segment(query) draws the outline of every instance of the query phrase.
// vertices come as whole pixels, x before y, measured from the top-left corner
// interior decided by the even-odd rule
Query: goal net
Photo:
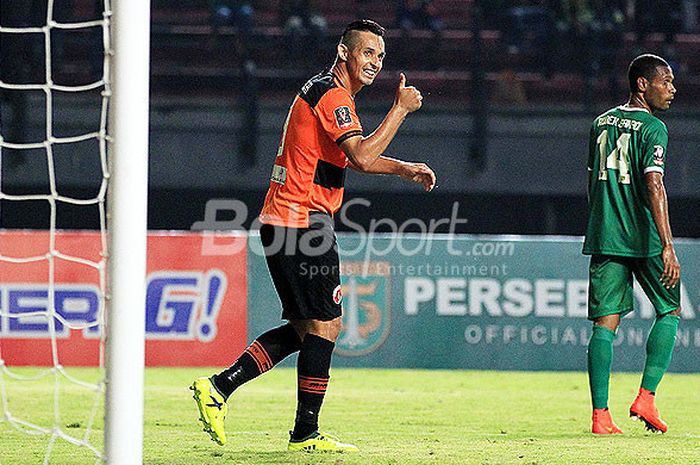
[[[102,428],[105,392],[105,315],[107,288],[107,230],[106,201],[109,179],[107,119],[111,96],[111,0],[46,0],[37,12],[37,2],[3,0],[0,21],[0,42],[2,49],[0,84],[4,117],[0,124],[0,228],[7,228],[1,221],[10,213],[19,218],[43,214],[42,231],[0,230],[0,463],[102,463],[105,458]],[[93,232],[64,232],[59,229],[61,213],[67,209],[74,215],[83,208],[87,217],[96,219]],[[76,351],[83,351],[79,360],[90,360],[98,369],[65,367],[76,364]],[[86,345],[74,344],[77,335],[92,342]],[[74,185],[92,186],[92,192],[82,195],[90,189],[75,190]],[[26,186],[39,186],[33,193]],[[92,121],[80,122],[87,114]]]

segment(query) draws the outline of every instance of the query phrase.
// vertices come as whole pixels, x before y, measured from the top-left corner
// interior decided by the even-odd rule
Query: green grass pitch
[[[589,434],[589,398],[586,373],[543,373],[463,371],[335,369],[321,417],[322,429],[360,447],[361,452],[353,455],[288,453],[285,449],[294,414],[296,377],[293,369],[279,368],[244,386],[232,399],[227,423],[228,443],[224,448],[213,443],[198,425],[196,409],[187,387],[193,378],[213,372],[206,369],[156,369],[146,371],[144,465],[254,464],[333,465],[375,464],[393,465],[426,464],[611,465],[700,464],[700,375],[668,374],[660,387],[657,403],[670,428],[666,435],[646,433],[641,423],[630,421],[626,412],[636,393],[639,377],[635,374],[614,374],[611,383],[611,410],[619,426],[627,433],[622,437],[594,437]],[[53,426],[53,381],[19,382],[4,378],[11,414],[44,426]],[[30,436],[16,431],[5,421],[0,421],[0,465],[33,465],[42,463],[48,442],[47,436]],[[63,382],[59,383],[62,429],[77,437],[83,436],[92,398],[85,389]],[[84,450],[58,439],[51,454],[51,464],[73,465],[94,463],[94,456]],[[86,380],[97,377],[96,369],[72,369],[68,372]],[[92,439],[101,448],[102,421],[99,413]],[[33,370],[21,369],[25,375]]]

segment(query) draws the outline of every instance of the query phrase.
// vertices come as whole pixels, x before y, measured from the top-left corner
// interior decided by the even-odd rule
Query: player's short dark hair
[[[360,20],[356,20],[347,25],[341,37],[340,43],[345,44],[348,48],[352,48],[353,42],[353,31],[365,31],[370,32],[378,36],[383,37],[385,33],[385,29],[378,23],[372,20],[366,19],[362,19]]]
[[[644,54],[635,58],[630,64],[628,70],[629,87],[631,92],[635,92],[639,91],[637,84],[638,77],[643,77],[650,81],[656,75],[658,66],[669,66],[666,60],[658,56],[651,54]]]

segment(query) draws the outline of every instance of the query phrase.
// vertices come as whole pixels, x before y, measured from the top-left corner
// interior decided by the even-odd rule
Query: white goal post
[[[34,36],[43,40],[44,82],[0,82],[0,90],[14,92],[41,92],[44,97],[44,141],[5,140],[0,131],[0,164],[5,150],[17,152],[42,151],[47,163],[49,193],[18,194],[0,184],[0,202],[46,201],[50,208],[47,248],[44,252],[27,252],[10,240],[0,252],[0,268],[11,269],[9,279],[20,279],[20,284],[4,283],[22,287],[21,278],[28,268],[46,265],[47,281],[32,288],[38,299],[28,311],[13,312],[0,304],[0,321],[31,322],[37,335],[44,331],[49,335],[51,367],[33,374],[10,370],[0,349],[0,420],[21,433],[48,437],[43,464],[54,463],[54,447],[58,439],[88,450],[97,462],[112,465],[138,465],[143,463],[145,320],[148,167],[150,0],[101,0],[101,16],[84,20],[57,21],[54,10],[67,7],[53,0],[47,0],[45,23],[26,25],[26,18],[0,23],[0,34],[13,35],[14,57],[19,41]],[[94,29],[101,28],[104,55],[101,77],[92,83],[78,85],[54,82],[53,34]],[[55,148],[92,140],[98,141],[102,179],[98,195],[89,199],[72,197],[58,186],[55,161],[59,156]],[[57,309],[57,262],[87,267],[99,272],[98,303],[95,322],[68,321]],[[77,206],[98,206],[100,216],[100,252],[97,260],[57,245],[57,207],[59,203]],[[73,377],[63,368],[58,350],[57,337],[99,326],[99,367],[105,367],[104,379],[94,383]],[[101,89],[99,130],[71,136],[60,135],[55,126],[55,93],[82,93]],[[44,420],[27,419],[26,412],[9,401],[6,382],[30,382],[53,377],[52,423],[49,427]],[[60,380],[94,393],[93,406],[85,423],[62,424],[60,412]],[[103,391],[105,399],[104,452],[91,436]],[[0,338],[13,339],[13,333],[0,323]],[[58,334],[57,327],[68,328],[68,333]],[[3,235],[9,239],[17,231]],[[108,197],[105,215],[105,190]],[[24,332],[19,339],[29,336]]]
[[[114,52],[112,74],[113,96],[109,113],[111,176],[111,187],[108,199],[109,259],[109,288],[108,292],[105,426],[105,457],[108,465],[134,465],[143,463],[143,403],[145,328],[145,303],[148,169],[150,0],[112,0],[112,32]]]

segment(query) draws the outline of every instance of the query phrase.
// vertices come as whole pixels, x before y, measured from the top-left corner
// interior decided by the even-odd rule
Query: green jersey
[[[668,135],[667,128],[663,122],[644,109],[621,106],[610,110],[595,119],[590,132],[588,167],[590,179],[589,192],[589,216],[583,253],[635,257],[649,257],[659,255],[662,250],[659,236],[650,209],[645,178],[645,174],[651,172],[664,172]]]

